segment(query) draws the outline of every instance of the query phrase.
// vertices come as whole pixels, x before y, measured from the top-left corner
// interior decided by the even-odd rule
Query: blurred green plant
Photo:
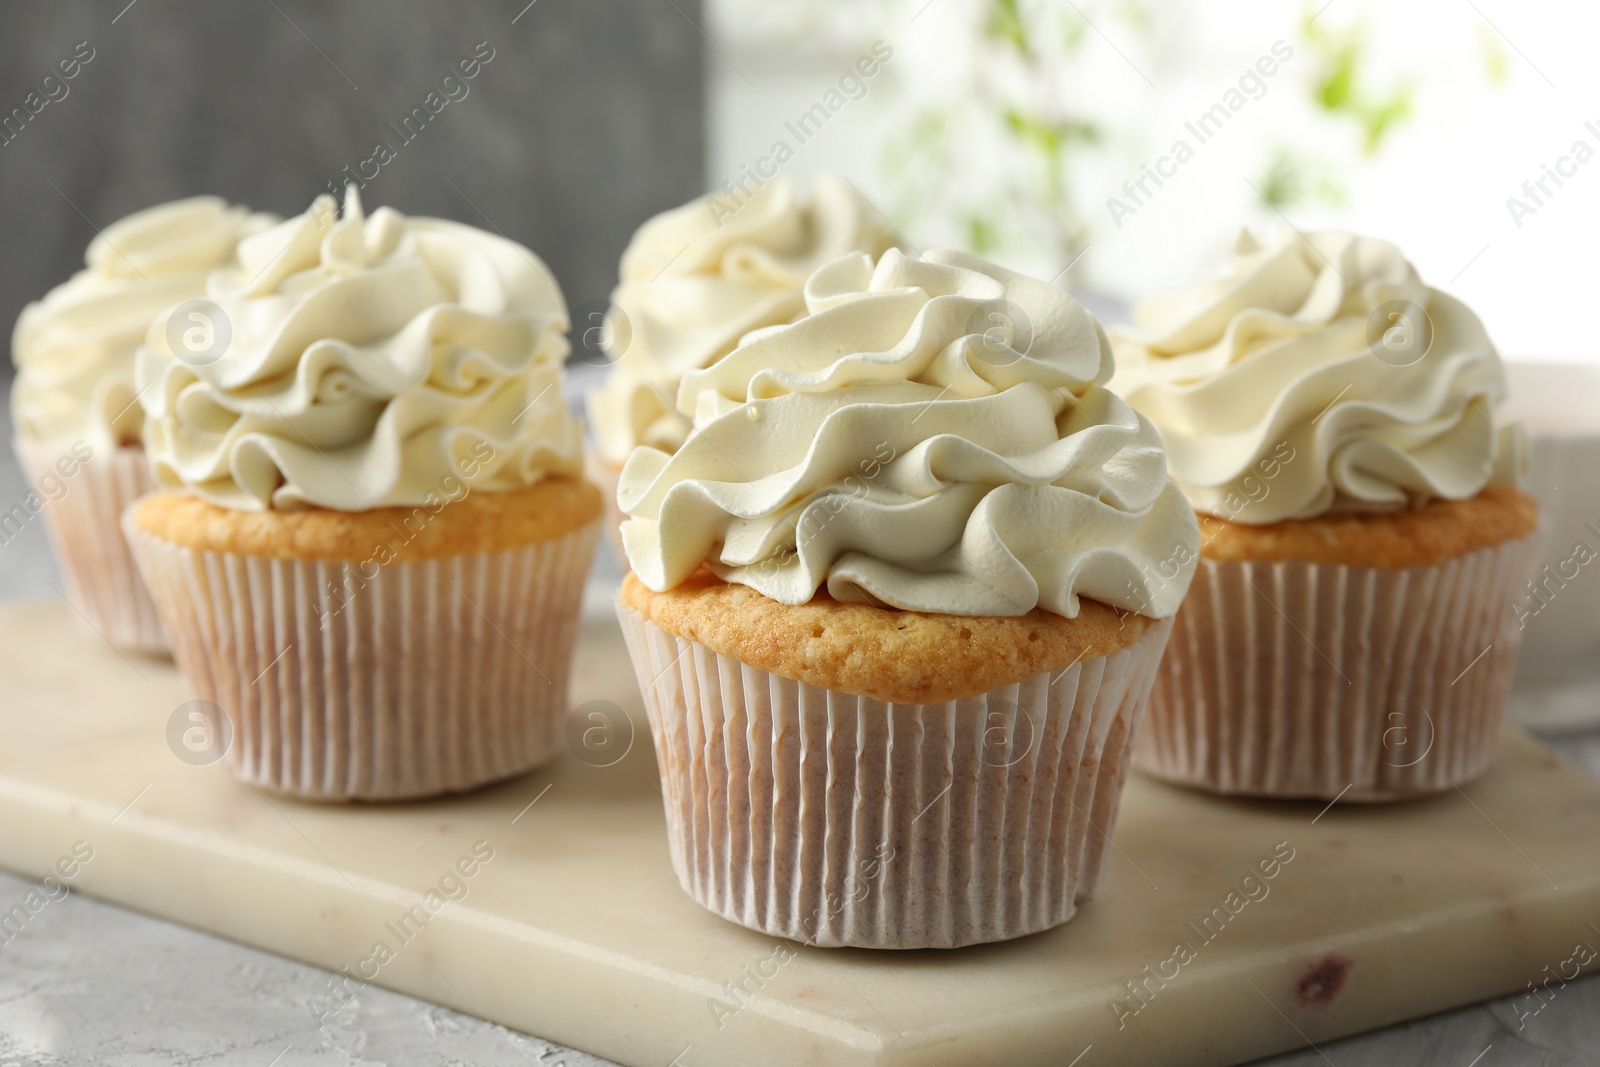
[[[1318,25],[1320,13],[1327,7],[1305,4],[1299,25],[1300,46],[1310,58],[1311,74],[1307,85],[1311,106],[1337,123],[1353,126],[1365,159],[1378,156],[1388,138],[1414,116],[1415,88],[1406,78],[1386,89],[1375,88],[1369,29],[1364,13],[1347,27],[1335,28],[1329,23]],[[1347,203],[1348,193],[1337,165],[1280,141],[1273,148],[1257,185],[1268,203],[1278,208],[1314,201],[1329,204]]]
[[[1274,148],[1261,180],[1256,184],[1269,204],[1279,206],[1312,200],[1341,205],[1348,201],[1348,193],[1339,177],[1339,170],[1326,160],[1316,159],[1300,154],[1280,145]]]
[[[1485,75],[1490,85],[1498,87],[1503,86],[1509,81],[1510,65],[1509,56],[1495,32],[1489,26],[1478,26],[1478,33]]]
[[[1333,121],[1353,127],[1364,158],[1375,158],[1394,134],[1414,118],[1416,106],[1415,85],[1405,77],[1386,88],[1378,88],[1371,53],[1371,30],[1363,10],[1350,25],[1337,29],[1317,17],[1328,5],[1304,4],[1299,27],[1300,43],[1312,59],[1312,72],[1308,87],[1312,106]],[[1340,205],[1348,201],[1348,191],[1341,177],[1343,169],[1329,161],[1281,143],[1275,145],[1258,185],[1268,203],[1280,208],[1309,201]],[[1487,27],[1479,27],[1478,38],[1484,78],[1490,86],[1501,87],[1509,80],[1509,58],[1499,38]]]
[[[1076,260],[1090,236],[1083,206],[1074,195],[1072,181],[1075,165],[1108,142],[1107,132],[1089,100],[1076,100],[1060,89],[1061,76],[1089,41],[1086,17],[1064,6],[1011,0],[982,0],[966,92],[955,99],[918,105],[905,133],[888,144],[885,171],[896,187],[898,211],[911,224],[928,217],[958,220],[971,249],[981,255],[1021,247],[1064,264]],[[991,150],[998,173],[994,184],[977,187],[951,178],[962,173],[959,156],[979,144]],[[1112,15],[1137,29],[1148,24],[1141,5],[1121,0]]]
[[[1325,25],[1318,27],[1316,16],[1308,6],[1302,15],[1300,33],[1315,65],[1311,85],[1313,102],[1328,114],[1354,122],[1360,131],[1363,151],[1368,157],[1376,155],[1388,135],[1413,115],[1414,88],[1406,78],[1384,91],[1374,88],[1370,57],[1370,31],[1364,16],[1341,30]]]
[[[935,5],[950,33],[960,35],[938,84],[900,82],[900,112],[883,144],[882,168],[895,222],[908,233],[938,231],[981,255],[1017,257],[1060,264],[1076,263],[1068,283],[1092,266],[1084,252],[1105,226],[1104,191],[1083,176],[1092,169],[1134,172],[1139,140],[1117,125],[1098,88],[1086,89],[1078,75],[1096,58],[1083,54],[1115,39],[1159,80],[1194,57],[1170,13],[1144,0],[791,0],[710,0],[738,30],[801,50],[829,37],[839,42],[878,37],[895,40]],[[1324,0],[1303,0],[1297,17],[1289,7],[1278,33],[1289,37],[1296,53],[1292,81],[1311,122],[1293,122],[1281,131],[1260,131],[1269,144],[1254,183],[1267,201],[1281,210],[1294,205],[1347,203],[1350,194],[1344,179],[1353,166],[1381,155],[1416,116],[1419,98],[1412,78],[1385,70],[1372,44],[1384,9],[1368,0],[1347,0],[1330,13]],[[1501,41],[1485,28],[1478,38],[1482,75],[1491,86],[1509,80],[1509,60]],[[891,80],[908,77],[898,61],[890,70]]]

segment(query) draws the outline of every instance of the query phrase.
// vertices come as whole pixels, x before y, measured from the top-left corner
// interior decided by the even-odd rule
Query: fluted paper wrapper
[[[1495,755],[1521,634],[1510,604],[1542,540],[1537,534],[1430,566],[1392,569],[1294,562],[1220,562],[1203,559],[1180,611],[1151,695],[1149,713],[1135,748],[1134,766],[1158,777],[1220,793],[1372,801],[1390,800],[1446,790],[1483,774]]]
[[[15,448],[30,485],[45,504],[40,513],[66,583],[66,594],[82,620],[120,649],[163,655],[170,650],[158,611],[145,586],[120,525],[120,517],[129,504],[157,488],[142,447],[96,450],[71,478],[59,479],[66,491],[53,501],[40,485],[40,475],[52,469],[65,453],[17,441]]]
[[[284,560],[190,549],[141,532],[128,524],[128,534],[172,638],[175,657],[196,697],[212,701],[226,711],[233,731],[226,758],[235,777],[274,791],[314,799],[401,799],[467,790],[529,770],[549,759],[561,743],[583,589],[599,533],[595,523],[555,540],[504,552],[381,566],[365,581],[355,565],[334,561]]]
[[[667,633],[619,601],[618,612],[644,696],[658,757],[673,865],[683,887],[703,908],[752,929],[812,944],[893,949],[944,948],[1020,937],[1065,923],[1097,891],[1127,769],[1130,747],[1171,623],[1155,625],[1130,648],[976,697],[929,705],[895,704],[828,690],[766,672]]]

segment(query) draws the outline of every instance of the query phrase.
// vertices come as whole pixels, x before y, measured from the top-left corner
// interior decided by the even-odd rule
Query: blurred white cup
[[[1545,362],[1507,362],[1511,396],[1499,418],[1521,420],[1527,433],[1525,489],[1539,501],[1546,538],[1545,556],[1514,608],[1525,629],[1512,711],[1526,725],[1549,729],[1575,729],[1600,725],[1600,367]]]

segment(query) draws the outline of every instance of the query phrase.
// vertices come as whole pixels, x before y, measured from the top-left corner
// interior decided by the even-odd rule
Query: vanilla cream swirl
[[[1074,618],[1080,596],[1159,618],[1174,613],[1193,573],[1199,540],[1193,512],[1166,479],[1165,459],[1155,427],[1102,386],[1112,370],[1110,346],[1097,322],[1062,290],[959,252],[934,252],[915,259],[891,249],[875,265],[866,254],[850,254],[819,269],[804,286],[807,318],[752,334],[722,360],[683,378],[677,405],[694,416],[694,431],[674,454],[642,446],[627,460],[619,488],[624,543],[633,569],[651,589],[670,589],[706,562],[716,574],[788,604],[807,603],[824,584],[832,598],[947,614],[1019,615],[1039,607]]]
[[[608,352],[617,360],[605,385],[587,400],[599,454],[612,464],[621,464],[635,445],[645,444],[671,451],[681,443],[689,428],[672,406],[683,373],[705,367],[731,350],[748,331],[791,321],[804,310],[801,286],[816,267],[855,250],[876,256],[897,243],[882,217],[848,183],[832,175],[817,176],[809,203],[801,200],[788,179],[774,180],[753,191],[706,196],[650,219],[640,228],[622,257],[619,285],[612,295],[613,310],[607,318]]]
[[[1479,318],[1460,301],[1425,285],[1394,244],[1338,231],[1291,237],[1275,247],[1260,248],[1247,233],[1240,238],[1231,273],[1220,281],[1150,300],[1136,308],[1134,330],[1112,332],[1118,371],[1110,386],[1161,428],[1172,474],[1196,509],[1238,522],[1257,524],[1313,517],[1332,511],[1401,509],[1436,498],[1469,499],[1491,483],[1516,484],[1518,428],[1497,428],[1492,413],[1506,392],[1502,364]]]
[[[462,477],[477,491],[509,491],[581,467],[581,426],[566,408],[560,387],[568,318],[562,294],[545,266],[521,245],[462,224],[404,216],[386,207],[367,217],[352,186],[340,217],[332,197],[320,197],[307,213],[241,243],[239,268],[214,273],[207,289],[233,335],[224,352],[211,363],[174,350],[167,322],[154,323],[137,362],[148,450],[157,478],[167,487],[184,487],[221,506],[240,509],[316,507],[348,511],[424,503]]]
[[[11,353],[18,370],[11,400],[18,436],[35,444],[62,445],[79,440],[105,450],[139,443],[144,412],[135,401],[134,357],[153,319],[170,305],[203,295],[208,272],[231,263],[239,240],[276,222],[273,216],[255,215],[215,197],[197,197],[148,208],[109,225],[87,248],[86,268],[22,311],[14,330]]]

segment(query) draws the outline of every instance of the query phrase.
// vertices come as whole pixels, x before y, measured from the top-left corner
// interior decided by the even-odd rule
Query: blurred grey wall
[[[387,204],[409,214],[444,216],[503,233],[528,245],[551,265],[573,306],[605,297],[614,283],[618,258],[633,229],[649,215],[700,193],[704,185],[703,18],[698,0],[502,0],[468,3],[449,0],[134,0],[33,0],[0,8],[0,117],[22,106],[29,121],[0,126],[0,325],[6,338],[21,307],[78,269],[94,230],[153,203],[206,192],[287,216],[301,211],[348,167],[373,172],[374,147],[382,140],[395,150],[361,194],[368,209]],[[446,102],[409,142],[395,128],[433,92]],[[482,43],[494,53],[462,91],[457,65]],[[60,78],[59,61],[93,52],[71,80]]]

